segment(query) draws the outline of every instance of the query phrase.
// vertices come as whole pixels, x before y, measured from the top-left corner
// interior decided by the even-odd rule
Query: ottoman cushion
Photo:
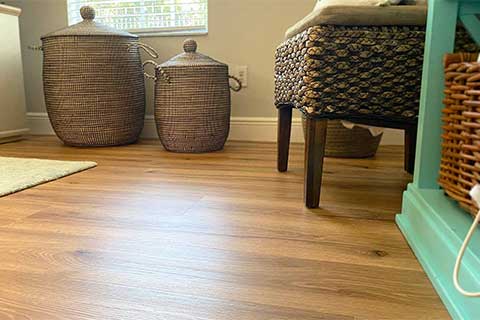
[[[424,26],[426,22],[427,8],[425,5],[410,5],[388,6],[362,5],[356,5],[351,3],[351,1],[327,0],[323,0],[317,4],[315,9],[303,19],[287,30],[286,35],[287,39],[296,35],[311,27],[321,25],[367,26]],[[379,2],[372,0],[371,4]],[[340,2],[348,4],[337,4]]]

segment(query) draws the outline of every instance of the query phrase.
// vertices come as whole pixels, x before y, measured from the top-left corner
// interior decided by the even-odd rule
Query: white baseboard
[[[30,134],[33,135],[53,135],[55,134],[53,129],[50,123],[47,113],[38,113],[28,112],[27,115],[27,125],[30,129]]]
[[[403,130],[395,129],[391,129],[387,128],[389,129],[385,129],[381,142],[381,145],[404,145],[404,132]]]
[[[234,141],[245,141],[268,142],[272,142],[276,141],[277,127],[277,119],[273,117],[232,117],[229,140]],[[32,135],[53,135],[54,133],[49,121],[47,113],[27,113],[27,121]],[[382,141],[382,145],[403,145],[403,132],[400,130],[386,129]],[[142,138],[158,138],[154,119],[152,115],[147,115],[144,129],[142,133]],[[295,143],[303,143],[302,123],[300,118],[294,118],[292,121],[292,132],[291,141]]]
[[[23,129],[10,130],[4,131],[0,131],[0,139],[7,139],[11,137],[16,137],[24,135],[24,134],[28,134],[29,130],[28,128],[21,128]]]
[[[231,120],[230,132],[229,139],[233,141],[246,141],[269,142],[275,142],[277,134],[277,118],[261,117],[233,117]],[[292,121],[291,141],[295,143],[302,143],[304,140],[301,119],[295,117]]]
[[[29,133],[29,129],[27,128],[23,128],[21,129],[1,131],[0,132],[0,144],[17,141],[22,139],[24,135],[25,135]]]

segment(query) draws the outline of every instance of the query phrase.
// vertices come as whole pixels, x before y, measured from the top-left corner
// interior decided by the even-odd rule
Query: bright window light
[[[81,7],[87,5],[92,6],[96,12],[96,21],[118,29],[127,30],[131,32],[145,35],[163,33],[206,33],[208,29],[208,0],[68,0],[68,20],[70,25],[80,22],[82,19],[79,13]]]

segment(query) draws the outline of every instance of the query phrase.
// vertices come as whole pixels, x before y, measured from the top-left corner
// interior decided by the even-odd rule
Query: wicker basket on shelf
[[[443,115],[442,153],[439,182],[446,194],[458,202],[462,208],[475,215],[478,209],[470,197],[469,192],[474,185],[480,182],[480,63],[476,63],[478,55],[468,53],[446,54],[445,61],[445,76],[446,84]]]

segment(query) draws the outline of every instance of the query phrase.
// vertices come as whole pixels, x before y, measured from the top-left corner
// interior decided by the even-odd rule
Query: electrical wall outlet
[[[246,66],[234,66],[233,69],[233,73],[232,75],[239,79],[241,81],[243,89],[244,87],[245,89],[248,85],[248,67]]]

